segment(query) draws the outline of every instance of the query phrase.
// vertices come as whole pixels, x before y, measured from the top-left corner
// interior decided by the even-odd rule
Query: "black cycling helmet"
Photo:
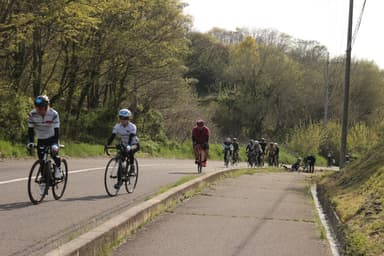
[[[203,127],[204,125],[204,120],[200,119],[196,120],[196,125],[200,127]]]
[[[37,96],[34,101],[34,105],[37,107],[39,107],[43,108],[48,106],[49,104],[49,100],[48,96],[44,95],[39,95],[41,96]]]

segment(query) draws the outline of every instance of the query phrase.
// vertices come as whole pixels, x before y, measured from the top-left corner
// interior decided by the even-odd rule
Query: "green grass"
[[[7,141],[4,141],[0,140],[0,158],[18,158],[28,156],[26,148],[24,145],[17,144],[13,144]]]
[[[384,255],[384,145],[384,141],[366,153],[368,154],[362,160],[353,162],[342,171],[325,177],[321,180],[320,184],[326,188],[327,194],[330,198],[345,228],[345,233],[347,237],[347,255]]]
[[[158,157],[180,159],[189,159],[193,158],[192,144],[189,142],[179,143],[172,141],[162,144],[146,140],[142,140],[140,144],[141,148],[137,155],[139,157]],[[60,153],[62,156],[81,157],[91,157],[104,155],[104,149],[102,144],[94,144],[74,142],[65,140],[60,141],[65,147],[61,149]],[[22,144],[12,144],[8,142],[0,140],[0,158],[16,158],[29,157],[26,146]],[[223,160],[223,150],[221,144],[210,144],[209,155],[209,160]],[[282,149],[280,155],[280,162],[284,162],[292,164],[296,158]],[[246,161],[245,145],[240,145],[239,160],[243,162]]]
[[[65,147],[61,150],[61,154],[63,155],[81,157],[99,156],[104,155],[104,149],[103,145],[92,144],[80,143],[74,143],[68,142],[67,144],[65,141],[61,142]]]

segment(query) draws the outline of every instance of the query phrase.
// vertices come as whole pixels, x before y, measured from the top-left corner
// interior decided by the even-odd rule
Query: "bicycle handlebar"
[[[37,149],[39,146],[37,144],[33,144],[33,147],[27,147],[27,148],[29,155],[33,155],[32,154],[33,149]],[[59,148],[64,148],[65,146],[66,145],[60,144],[59,143]],[[49,146],[42,146],[45,147],[51,147]]]
[[[117,146],[104,146],[104,151],[109,157],[111,155],[109,151],[109,149],[117,149]]]

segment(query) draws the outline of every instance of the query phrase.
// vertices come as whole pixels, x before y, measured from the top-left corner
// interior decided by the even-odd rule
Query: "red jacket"
[[[196,126],[192,130],[192,140],[194,143],[201,144],[208,143],[208,139],[209,139],[210,132],[209,128],[205,126],[201,127],[201,128]]]

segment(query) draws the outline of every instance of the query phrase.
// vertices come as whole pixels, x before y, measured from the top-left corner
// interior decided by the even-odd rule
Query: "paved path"
[[[320,239],[320,230],[316,223],[316,210],[311,198],[309,183],[306,180],[307,174],[287,173],[258,173],[253,175],[246,175],[236,178],[230,178],[220,181],[215,185],[206,189],[200,194],[184,202],[171,211],[160,216],[129,238],[127,242],[113,252],[113,256],[134,255],[157,255],[161,256],[176,255],[188,256],[205,255],[215,256],[244,255],[265,255],[272,256],[276,255],[293,256],[326,256],[331,254],[327,240]]]

